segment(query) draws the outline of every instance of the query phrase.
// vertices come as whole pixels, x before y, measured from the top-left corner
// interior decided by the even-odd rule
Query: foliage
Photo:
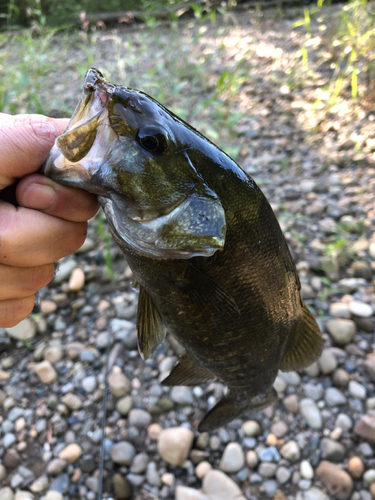
[[[311,26],[312,18],[318,23],[321,34],[322,60],[331,66],[332,72],[328,87],[331,96],[330,105],[334,104],[339,96],[349,88],[353,99],[360,97],[366,92],[374,92],[375,72],[375,3],[367,0],[350,0],[347,5],[343,5],[338,16],[333,16],[329,10],[323,8],[324,0],[318,0],[317,7],[304,9],[304,19],[295,23],[293,27],[304,26],[309,37],[311,37]],[[306,53],[304,59],[306,65],[307,57]]]

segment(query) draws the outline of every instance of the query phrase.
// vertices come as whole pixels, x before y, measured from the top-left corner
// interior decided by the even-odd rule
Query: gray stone
[[[245,497],[236,483],[223,472],[218,470],[211,470],[204,476],[203,481],[203,490],[205,494],[207,494],[210,499],[221,500],[245,500]]]
[[[263,482],[263,487],[265,492],[267,496],[272,498],[276,494],[278,487],[278,485],[276,481],[272,479],[269,479]]]
[[[0,464],[0,485],[1,483],[6,477],[6,475],[7,475],[5,466],[2,464]]]
[[[367,318],[372,316],[374,312],[372,307],[369,305],[365,303],[360,301],[354,300],[355,301],[351,301],[348,305],[349,310],[353,315],[358,316],[363,318]]]
[[[175,466],[180,466],[184,463],[192,444],[194,436],[193,432],[191,430],[181,427],[172,427],[161,431],[158,437],[158,451],[161,457],[167,462]]]
[[[282,466],[278,468],[276,472],[276,478],[279,484],[285,484],[290,481],[291,475],[291,471],[287,468],[283,466]]]
[[[340,443],[331,439],[327,438],[323,438],[320,443],[320,447],[323,460],[324,459],[335,462],[341,462],[344,460],[346,452],[344,446]]]
[[[44,475],[42,475],[34,481],[33,482],[30,486],[30,490],[35,493],[40,493],[46,490],[49,484],[48,477]]]
[[[326,389],[324,398],[327,404],[332,407],[338,406],[346,403],[346,398],[337,388],[331,387]]]
[[[4,488],[0,488],[0,499],[3,500],[14,500],[14,494],[11,488],[7,487],[2,487]]]
[[[139,474],[143,473],[146,469],[149,459],[149,457],[147,453],[142,452],[138,454],[134,457],[132,462],[131,469],[130,469],[132,473]]]
[[[278,451],[277,450],[274,446],[271,446],[257,451],[259,459],[263,462],[277,462],[280,460],[280,456]]]
[[[128,425],[130,426],[134,426],[138,428],[144,428],[148,426],[151,422],[152,420],[152,416],[147,411],[140,409],[134,408],[129,411],[128,418]]]
[[[351,380],[348,387],[350,394],[355,398],[361,399],[365,399],[366,397],[366,388],[361,384],[354,380]]]
[[[6,329],[8,336],[14,339],[24,341],[28,341],[34,338],[36,334],[36,327],[35,322],[28,318],[23,320],[15,326],[10,328]]]
[[[296,500],[331,500],[325,493],[316,487],[311,487],[309,490],[305,491],[301,491],[297,493]]]
[[[176,403],[183,406],[192,405],[194,401],[192,394],[192,392],[190,388],[185,386],[176,386],[171,389],[170,394],[171,399]]]
[[[175,490],[175,500],[210,500],[210,498],[206,495],[200,492],[199,491],[189,487],[178,485]]]
[[[243,450],[240,444],[235,442],[230,442],[232,443],[228,443],[224,450],[220,463],[220,468],[225,472],[229,473],[233,473],[237,472],[245,466],[245,455]]]
[[[297,413],[298,411],[299,406],[298,403],[298,396],[297,398],[296,394],[291,394],[283,399],[283,403],[285,407],[287,410],[288,411],[292,413]]]
[[[337,361],[333,353],[329,350],[328,349],[324,349],[319,360],[319,365],[320,369],[323,374],[328,374],[333,372],[337,367]]]
[[[127,479],[133,486],[138,487],[142,485],[145,479],[143,475],[133,474],[134,473],[130,473],[126,475]]]
[[[329,311],[331,315],[332,316],[336,318],[349,319],[351,318],[351,314],[349,310],[348,305],[342,302],[336,302],[338,303],[334,303],[330,304]]]
[[[258,473],[264,477],[269,478],[271,478],[275,476],[277,465],[276,463],[266,462],[261,462],[258,468]]]
[[[279,375],[285,380],[288,385],[295,386],[299,386],[301,382],[301,379],[298,373],[293,371],[291,372],[279,372]]]
[[[86,391],[84,392],[90,393],[94,392],[97,387],[97,383],[96,378],[93,374],[92,376],[88,376],[82,379],[81,384],[82,388]]]
[[[112,449],[111,453],[111,457],[114,462],[123,465],[130,465],[136,453],[134,446],[130,443],[126,441],[122,441],[115,444]]]
[[[49,489],[54,491],[58,491],[59,493],[64,494],[68,492],[70,481],[68,474],[59,474],[51,483]]]
[[[347,415],[343,413],[340,413],[337,417],[335,424],[336,427],[340,428],[345,431],[349,431],[352,428],[353,424],[351,418]]]
[[[371,381],[375,383],[375,357],[369,357],[364,363],[364,367]]]
[[[148,483],[152,486],[159,487],[161,486],[161,481],[160,476],[158,472],[156,463],[152,461],[148,463],[146,473],[146,479]]]
[[[353,338],[355,334],[356,329],[354,321],[346,319],[335,319],[328,321],[326,325],[327,329],[335,343],[341,345],[345,345],[349,343]]]
[[[251,437],[260,435],[262,431],[260,426],[258,422],[253,420],[248,420],[250,421],[245,421],[242,426],[242,430],[245,436],[249,436]]]
[[[291,462],[296,462],[300,457],[300,450],[298,445],[296,441],[289,441],[281,447],[280,452],[281,456]]]
[[[17,439],[15,435],[12,433],[8,433],[3,436],[3,445],[5,449],[9,448],[10,447],[15,443]]]
[[[9,411],[7,419],[11,421],[11,422],[15,422],[16,420],[24,415],[24,409],[18,407],[14,407]]]
[[[302,460],[300,464],[300,474],[302,478],[309,480],[313,479],[314,475],[314,471],[309,461],[305,460]]]
[[[116,407],[117,410],[122,416],[126,416],[132,408],[133,404],[133,400],[132,396],[128,395],[129,396],[125,396],[118,400]]]
[[[321,385],[322,384],[316,385],[308,383],[303,385],[303,387],[306,397],[315,401],[321,399],[323,390]]]
[[[320,411],[312,399],[305,398],[301,400],[300,405],[300,412],[307,422],[310,427],[315,430],[318,430],[322,428],[322,419]]]
[[[77,262],[73,259],[69,259],[64,261],[63,262],[59,261],[58,266],[58,270],[55,277],[54,278],[53,283],[55,284],[59,284],[68,279],[70,276],[72,272],[76,267],[77,266]]]

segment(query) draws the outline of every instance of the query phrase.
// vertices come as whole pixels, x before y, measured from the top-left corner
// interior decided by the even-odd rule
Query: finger
[[[0,190],[13,183],[16,179],[21,178],[30,173],[37,171],[47,156],[54,143],[56,137],[62,134],[67,125],[68,121],[64,119],[55,119],[40,115],[19,115],[11,116],[0,112],[0,163],[1,167],[0,184]]]
[[[2,265],[0,263],[0,301],[27,297],[35,293],[40,289],[47,285],[53,278],[55,269],[54,264],[47,264],[42,266],[32,267],[17,267]]]
[[[31,296],[18,299],[0,301],[0,327],[7,328],[12,327],[16,325],[25,318],[32,312],[34,306],[35,298],[33,294]]]
[[[33,267],[55,262],[61,258],[74,252],[83,244],[87,230],[87,223],[66,221],[40,212],[22,207],[16,207],[0,200],[0,263],[10,266],[23,267]]]
[[[26,177],[20,181],[17,187],[16,194],[18,204],[25,207],[42,211],[47,214],[67,220],[78,222],[85,221],[93,217],[98,210],[99,206],[96,196],[81,189],[67,187],[59,184],[46,177],[39,174],[33,174]]]

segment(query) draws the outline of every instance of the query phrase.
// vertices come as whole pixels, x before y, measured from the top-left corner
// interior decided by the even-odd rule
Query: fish
[[[139,292],[137,319],[138,347],[143,360],[147,360],[164,340],[168,331],[186,350],[162,384],[169,386],[182,385],[195,386],[217,380],[226,384],[227,392],[207,413],[198,426],[199,432],[215,430],[248,412],[261,410],[278,400],[273,384],[279,371],[294,371],[308,366],[318,359],[322,350],[322,335],[314,317],[302,299],[300,283],[294,262],[276,217],[267,199],[251,177],[223,151],[195,129],[144,92],[108,82],[99,70],[91,68],[86,75],[80,100],[64,133],[57,139],[42,168],[44,174],[65,185],[84,189],[97,195],[106,216],[111,232],[133,273]]]

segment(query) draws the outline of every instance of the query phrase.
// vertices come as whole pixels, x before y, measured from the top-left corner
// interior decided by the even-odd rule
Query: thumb
[[[0,190],[12,184],[18,179],[38,170],[47,156],[49,151],[52,147],[56,138],[63,133],[68,123],[67,119],[55,119],[40,115],[19,115],[11,116],[0,112]]]

